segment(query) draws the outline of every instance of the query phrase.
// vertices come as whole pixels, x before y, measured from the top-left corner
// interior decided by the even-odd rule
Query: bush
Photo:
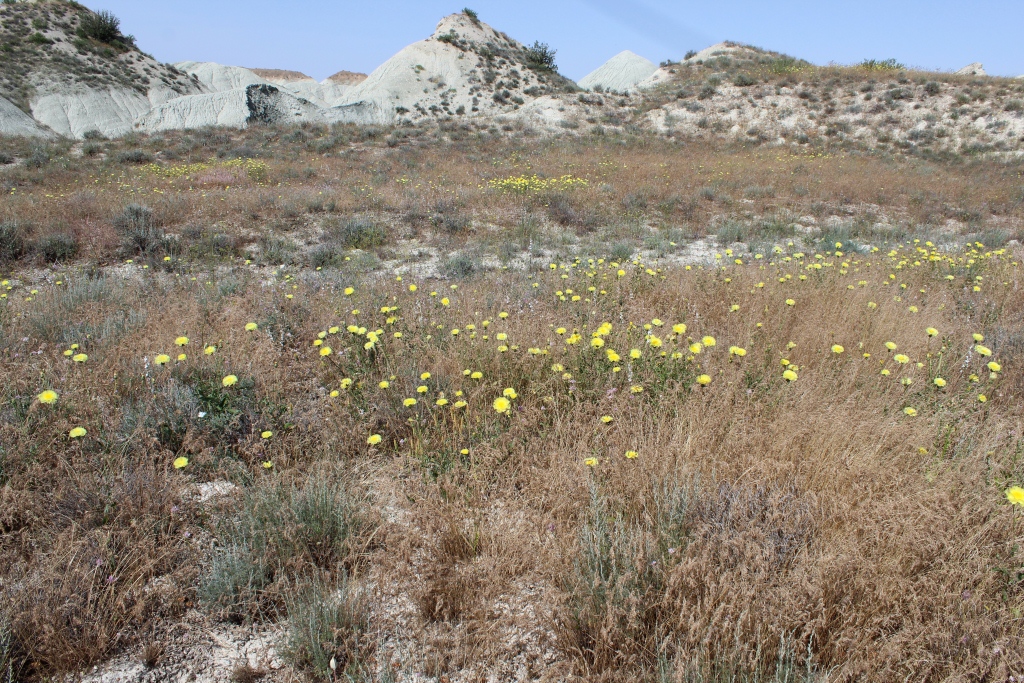
[[[325,236],[328,241],[335,242],[346,248],[366,250],[381,246],[387,242],[387,232],[385,228],[370,218],[352,218],[340,226],[329,227]]]
[[[25,166],[32,169],[38,169],[48,165],[51,159],[48,150],[37,146],[32,152],[25,162]]]
[[[259,613],[266,607],[278,604],[282,594],[273,595],[272,584],[283,590],[298,576],[321,575],[332,570],[341,570],[352,564],[372,528],[371,520],[364,511],[363,501],[338,482],[312,479],[301,488],[287,488],[278,484],[248,491],[237,518],[221,521],[217,531],[222,543],[200,583],[200,596],[208,603],[219,605],[224,616],[236,620]]]
[[[81,17],[78,35],[84,38],[91,39],[101,43],[112,45],[119,44],[134,44],[134,38],[122,35],[120,29],[120,20],[111,12],[103,10],[95,13],[86,13]]]
[[[78,242],[74,236],[66,233],[55,233],[42,238],[37,244],[36,249],[44,258],[48,263],[66,262],[74,259],[77,255],[79,250],[79,246]]]
[[[462,13],[468,18],[475,24],[479,24],[479,18],[477,12],[467,7],[462,10]]]
[[[15,648],[14,640],[10,623],[7,615],[0,613],[0,683],[13,683],[20,679],[21,668]]]
[[[698,99],[703,100],[709,99],[715,95],[717,91],[714,85],[708,83],[703,86],[698,94]]]
[[[740,73],[735,77],[734,81],[734,85],[741,87],[747,87],[752,86],[757,84],[757,80],[750,76],[746,74]]]
[[[26,240],[22,229],[14,222],[7,221],[0,223],[0,263],[7,263],[21,258],[26,253]]]
[[[731,220],[724,223],[718,230],[716,234],[720,245],[725,246],[737,242],[743,242],[748,239],[750,232],[748,226],[738,221]]]
[[[526,66],[532,70],[553,72],[557,70],[557,66],[555,60],[556,51],[552,49],[547,44],[536,41],[532,46],[526,49]]]
[[[8,165],[14,163],[14,157],[6,152],[0,151],[0,165]]]
[[[124,164],[140,164],[151,163],[153,160],[153,156],[147,152],[135,149],[137,150],[126,150],[118,154],[117,161]]]
[[[468,230],[471,225],[471,220],[462,214],[458,206],[454,201],[446,200],[439,200],[434,207],[434,212],[430,219],[431,223],[434,227],[438,228],[449,234],[460,234]]]
[[[441,267],[442,274],[447,277],[453,279],[466,279],[476,273],[480,268],[480,264],[474,259],[468,255],[460,253],[450,257],[444,261]]]
[[[924,88],[924,92],[929,95],[932,96],[938,95],[941,91],[941,87],[939,83],[934,81],[930,81],[925,84]]]
[[[296,250],[295,245],[290,241],[279,238],[264,236],[260,241],[260,254],[262,263],[270,265],[281,265],[290,263]]]
[[[360,590],[343,574],[338,586],[328,586],[315,581],[301,593],[290,600],[287,606],[288,616],[288,635],[283,654],[298,668],[307,670],[318,680],[336,680],[339,673],[343,680],[362,680],[364,672],[362,659],[372,642],[363,635],[367,629],[369,612],[366,593]]]
[[[883,60],[878,60],[870,59],[862,61],[858,66],[870,71],[896,71],[905,70],[906,66],[893,58]]]
[[[635,251],[634,245],[628,242],[620,241],[612,245],[609,252],[609,256],[612,260],[620,262],[628,261],[632,258]]]
[[[155,254],[165,246],[165,236],[163,231],[156,227],[151,209],[137,204],[130,204],[124,208],[120,214],[114,217],[112,222],[122,239],[121,246],[122,252],[126,255],[138,254],[147,256]]]

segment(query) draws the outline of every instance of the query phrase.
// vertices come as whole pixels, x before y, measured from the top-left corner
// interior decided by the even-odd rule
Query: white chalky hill
[[[634,89],[638,84],[651,76],[658,70],[658,66],[647,59],[627,50],[620,53],[613,57],[599,68],[589,74],[578,82],[580,87],[589,90],[601,89],[610,92],[624,93]]]

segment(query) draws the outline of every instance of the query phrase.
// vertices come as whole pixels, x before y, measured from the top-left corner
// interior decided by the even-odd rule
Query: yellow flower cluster
[[[543,178],[535,174],[530,176],[522,175],[490,179],[487,184],[489,188],[507,193],[524,195],[556,190],[567,190],[577,187],[585,187],[589,185],[589,180],[571,175],[565,175],[554,178]]]

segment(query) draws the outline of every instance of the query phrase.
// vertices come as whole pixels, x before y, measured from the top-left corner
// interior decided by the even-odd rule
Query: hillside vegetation
[[[0,95],[30,113],[29,102],[38,89],[46,89],[70,83],[80,83],[89,87],[114,86],[146,94],[152,84],[159,83],[184,94],[192,87],[187,77],[171,67],[157,62],[137,48],[132,37],[122,35],[116,17],[107,13],[95,14],[76,2],[61,0],[47,0],[38,2],[2,3],[0,9]]]

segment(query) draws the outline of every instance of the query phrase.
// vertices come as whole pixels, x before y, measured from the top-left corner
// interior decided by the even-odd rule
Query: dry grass
[[[502,140],[500,131],[469,125],[381,132],[320,128],[269,131],[176,133],[144,140],[96,143],[102,151],[94,157],[76,157],[65,148],[31,152],[52,159],[36,169],[15,164],[3,176],[8,189],[0,219],[18,227],[27,244],[26,260],[46,263],[46,245],[55,235],[74,240],[80,256],[102,262],[134,256],[159,266],[164,255],[220,260],[246,253],[273,263],[327,264],[345,248],[342,227],[354,220],[373,220],[386,227],[384,239],[376,236],[365,245],[384,261],[394,260],[396,247],[413,242],[449,252],[477,244],[490,256],[515,256],[537,247],[569,253],[579,244],[589,254],[624,240],[637,248],[647,242],[662,249],[713,233],[730,220],[752,226],[771,223],[776,234],[792,232],[791,223],[809,215],[821,223],[833,216],[849,238],[878,241],[918,236],[938,240],[983,233],[1000,243],[1020,235],[1024,208],[1020,163],[971,161],[950,164],[903,157],[883,158],[826,146],[802,152],[627,136],[587,136],[582,138]],[[569,189],[510,194],[487,188],[488,179],[534,175],[553,177],[571,174],[589,182]],[[132,202],[150,207],[158,238],[143,250],[115,228],[116,218]],[[509,230],[531,215],[567,234],[514,237]],[[124,148],[147,150],[163,161],[156,167],[118,163],[117,156]],[[258,171],[244,164],[224,165],[237,155],[258,155]],[[187,164],[206,165],[187,172]]]
[[[265,176],[221,164],[177,181],[113,161],[121,143],[106,143],[102,155],[3,172],[16,191],[5,199],[3,218],[26,227],[29,242],[56,224],[79,237],[83,259],[40,271],[36,255],[11,265],[10,289],[0,308],[0,663],[30,681],[76,671],[120,652],[136,652],[159,671],[174,665],[151,635],[193,607],[215,619],[288,623],[286,650],[294,668],[316,680],[344,674],[384,679],[402,670],[458,681],[480,676],[606,680],[1002,680],[1023,674],[1021,523],[1003,491],[1023,481],[1024,315],[1019,251],[954,248],[959,231],[1004,243],[1021,227],[1020,170],[1009,165],[960,165],[854,155],[835,150],[806,156],[644,139],[500,142],[481,131],[450,131],[436,148],[421,130],[390,147],[381,140],[348,138],[312,162],[306,148],[353,129],[178,134],[122,144],[154,150],[198,145],[172,163],[197,162],[244,145],[261,149]],[[652,260],[590,261],[678,230],[684,241],[735,228],[762,258],[739,249],[716,266]],[[393,254],[411,243],[482,258],[506,242],[544,254],[507,270],[454,264],[450,281],[394,274],[416,254]],[[558,194],[508,195],[481,188],[489,178],[535,174],[589,179]],[[125,253],[129,222],[112,220],[131,202],[150,207],[153,247]],[[795,234],[788,220],[809,213],[849,221],[818,237]],[[336,250],[320,271],[304,264],[325,223]],[[295,257],[289,268],[265,267],[269,239],[291,240]],[[970,336],[982,333],[1002,370],[990,378]],[[356,265],[364,236],[388,268]],[[507,416],[491,406],[508,386],[518,393]],[[613,325],[603,349],[590,348],[591,335],[606,321]],[[373,351],[349,324],[383,331]],[[913,361],[899,366],[884,345],[890,340]],[[687,347],[707,334],[718,343],[694,355]],[[800,368],[793,384],[782,379],[782,358]],[[276,675],[245,665],[234,680]],[[903,233],[871,231],[883,215]],[[74,343],[89,359],[78,364],[64,354]],[[36,398],[51,387],[60,396],[52,406]],[[203,495],[212,482],[238,487]]]

